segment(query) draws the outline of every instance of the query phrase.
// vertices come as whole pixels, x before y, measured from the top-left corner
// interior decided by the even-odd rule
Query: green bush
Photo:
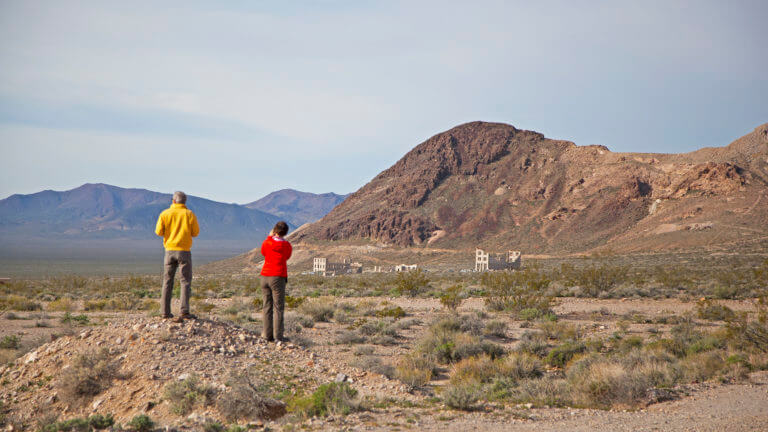
[[[97,430],[101,430],[106,429],[114,425],[115,422],[112,414],[103,415],[97,414],[92,416],[88,419],[89,423],[93,429]]]
[[[496,311],[509,311],[517,314],[526,309],[535,309],[545,313],[550,311],[553,301],[553,296],[547,292],[551,280],[542,272],[537,269],[527,268],[525,270],[512,272],[508,271],[502,272],[489,272],[483,274],[481,282],[486,289],[488,294],[485,300],[488,309]]]
[[[290,411],[305,417],[324,417],[330,415],[346,415],[358,409],[358,405],[355,400],[358,392],[347,383],[334,383],[322,384],[314,393],[309,396],[293,399],[289,404],[289,411]]]
[[[201,406],[210,405],[213,401],[215,391],[212,386],[201,384],[197,376],[193,375],[183,380],[170,382],[165,386],[163,398],[171,403],[171,411],[178,415],[185,415],[192,411],[196,406]]]
[[[25,297],[17,295],[9,295],[7,296],[0,297],[0,310],[30,311],[38,311],[42,310],[42,305]]]
[[[155,425],[154,421],[148,416],[143,414],[133,417],[126,425],[132,430],[139,432],[148,432],[152,431]]]
[[[18,349],[20,345],[20,340],[19,336],[15,335],[5,335],[0,342],[0,349]]]
[[[294,309],[299,307],[306,299],[305,297],[295,297],[288,295],[286,295],[285,300],[285,307],[288,309]]]
[[[572,341],[568,341],[553,348],[546,356],[546,361],[549,365],[557,367],[565,367],[566,364],[577,355],[586,351],[585,343]]]
[[[395,281],[395,291],[400,295],[407,295],[413,297],[417,295],[428,286],[429,282],[428,278],[422,269],[418,269],[405,272],[398,272]]]
[[[380,310],[376,311],[375,315],[382,318],[389,317],[397,319],[407,316],[405,312],[400,306],[393,306],[391,307],[386,307]]]

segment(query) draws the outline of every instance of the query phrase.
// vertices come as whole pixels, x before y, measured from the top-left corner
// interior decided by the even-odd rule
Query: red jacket
[[[271,236],[266,238],[261,247],[261,254],[265,257],[265,261],[261,271],[261,276],[274,276],[287,277],[287,260],[291,257],[292,251],[292,246],[288,241],[277,236]]]

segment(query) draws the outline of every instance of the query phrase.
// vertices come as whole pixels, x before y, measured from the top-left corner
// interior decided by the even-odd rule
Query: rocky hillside
[[[479,244],[491,248],[518,248],[530,252],[574,252],[606,247],[619,251],[651,250],[741,243],[764,239],[768,233],[768,197],[763,196],[768,189],[768,123],[756,128],[753,132],[722,148],[707,148],[685,154],[614,153],[604,146],[578,146],[571,142],[547,139],[540,133],[518,129],[508,124],[471,122],[431,137],[346,199],[321,220],[296,233],[292,240],[302,242],[360,239],[403,246],[428,245],[432,247],[472,248]]]
[[[245,207],[258,210],[278,216],[287,220],[293,229],[307,223],[313,222],[321,218],[331,211],[334,207],[343,201],[349,195],[340,195],[333,193],[316,194],[288,189],[273,192],[258,200],[245,205]]]

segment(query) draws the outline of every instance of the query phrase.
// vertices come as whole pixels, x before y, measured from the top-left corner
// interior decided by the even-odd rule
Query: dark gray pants
[[[192,260],[190,251],[185,251],[165,250],[162,296],[161,301],[163,315],[168,317],[171,313],[171,300],[175,275],[178,267],[181,271],[181,296],[181,314],[189,313],[189,300],[191,291],[192,271]]]
[[[268,340],[282,340],[284,331],[284,322],[283,318],[284,314],[285,297],[285,293],[287,278],[283,277],[262,276],[262,289],[264,297],[263,306],[263,325],[262,336]]]

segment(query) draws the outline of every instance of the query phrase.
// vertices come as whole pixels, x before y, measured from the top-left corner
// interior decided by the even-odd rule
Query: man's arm
[[[194,237],[198,236],[199,232],[199,227],[197,219],[194,213],[192,213],[192,223],[191,236]]]
[[[165,227],[162,218],[162,213],[158,218],[158,220],[156,226],[155,233],[159,236],[164,237]]]

